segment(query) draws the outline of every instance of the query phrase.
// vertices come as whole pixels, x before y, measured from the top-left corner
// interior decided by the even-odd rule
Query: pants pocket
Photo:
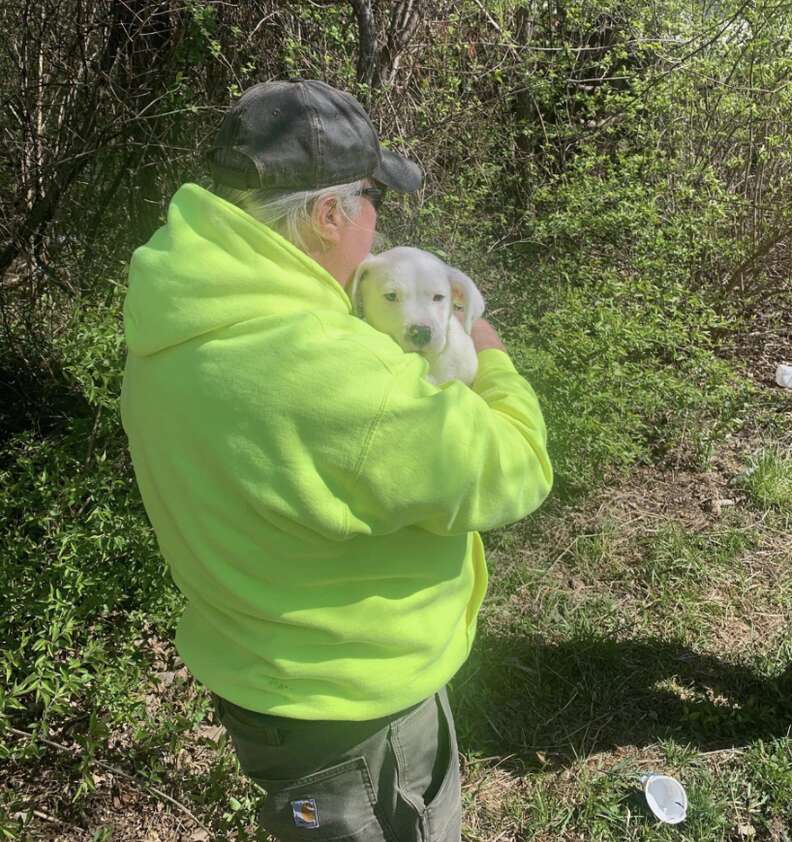
[[[308,839],[324,842],[347,840],[361,842],[396,842],[383,829],[375,812],[376,799],[365,757],[360,756],[304,777],[295,781],[283,781],[258,778],[255,782],[268,792],[260,807],[259,820],[262,828],[272,833],[283,842]]]
[[[454,723],[445,687],[438,694],[441,712],[448,730],[449,758],[444,777],[439,789],[426,808],[426,818],[427,842],[461,842],[461,782],[459,766],[458,748]]]
[[[391,743],[395,759],[398,793],[412,808],[423,842],[458,842],[461,837],[461,792],[456,735],[445,687],[406,717],[394,722],[391,727]]]

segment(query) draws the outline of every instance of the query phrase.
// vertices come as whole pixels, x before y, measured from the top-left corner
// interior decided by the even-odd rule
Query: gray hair
[[[332,186],[317,190],[288,192],[259,189],[238,189],[215,183],[212,192],[229,202],[239,207],[260,222],[270,227],[302,251],[308,251],[305,237],[308,233],[320,235],[310,218],[313,203],[327,196],[335,197],[339,207],[349,220],[360,213],[362,198],[359,191],[365,187],[364,180],[351,183]]]

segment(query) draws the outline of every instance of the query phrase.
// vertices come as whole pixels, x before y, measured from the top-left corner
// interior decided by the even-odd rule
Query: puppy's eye
[[[441,294],[435,294],[433,300],[436,301],[441,301],[445,299],[445,296]]]
[[[390,301],[396,301],[397,298],[396,293],[392,292],[393,293],[388,293],[384,295],[385,299],[389,300]]]

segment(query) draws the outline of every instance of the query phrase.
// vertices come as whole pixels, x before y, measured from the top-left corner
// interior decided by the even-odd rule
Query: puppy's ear
[[[363,304],[361,289],[362,284],[368,264],[368,260],[373,256],[370,254],[358,265],[348,289],[348,296],[352,304],[353,312],[361,318],[365,318]]]
[[[458,269],[451,266],[446,266],[452,292],[452,305],[461,305],[464,309],[464,329],[469,335],[474,321],[482,317],[485,310],[485,302],[482,295],[473,281]]]

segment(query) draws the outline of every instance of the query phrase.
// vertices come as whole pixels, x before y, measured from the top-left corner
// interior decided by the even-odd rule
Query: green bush
[[[135,485],[117,412],[118,387],[123,364],[117,312],[96,307],[80,313],[59,343],[61,372],[69,388],[81,395],[57,429],[43,436],[31,430],[15,433],[0,447],[0,521],[4,526],[0,546],[0,576],[4,584],[5,609],[0,618],[0,669],[6,680],[0,696],[0,724],[9,718],[22,727],[124,701],[123,689],[135,685],[135,656],[129,645],[143,626],[170,626],[181,599],[168,577]]]

